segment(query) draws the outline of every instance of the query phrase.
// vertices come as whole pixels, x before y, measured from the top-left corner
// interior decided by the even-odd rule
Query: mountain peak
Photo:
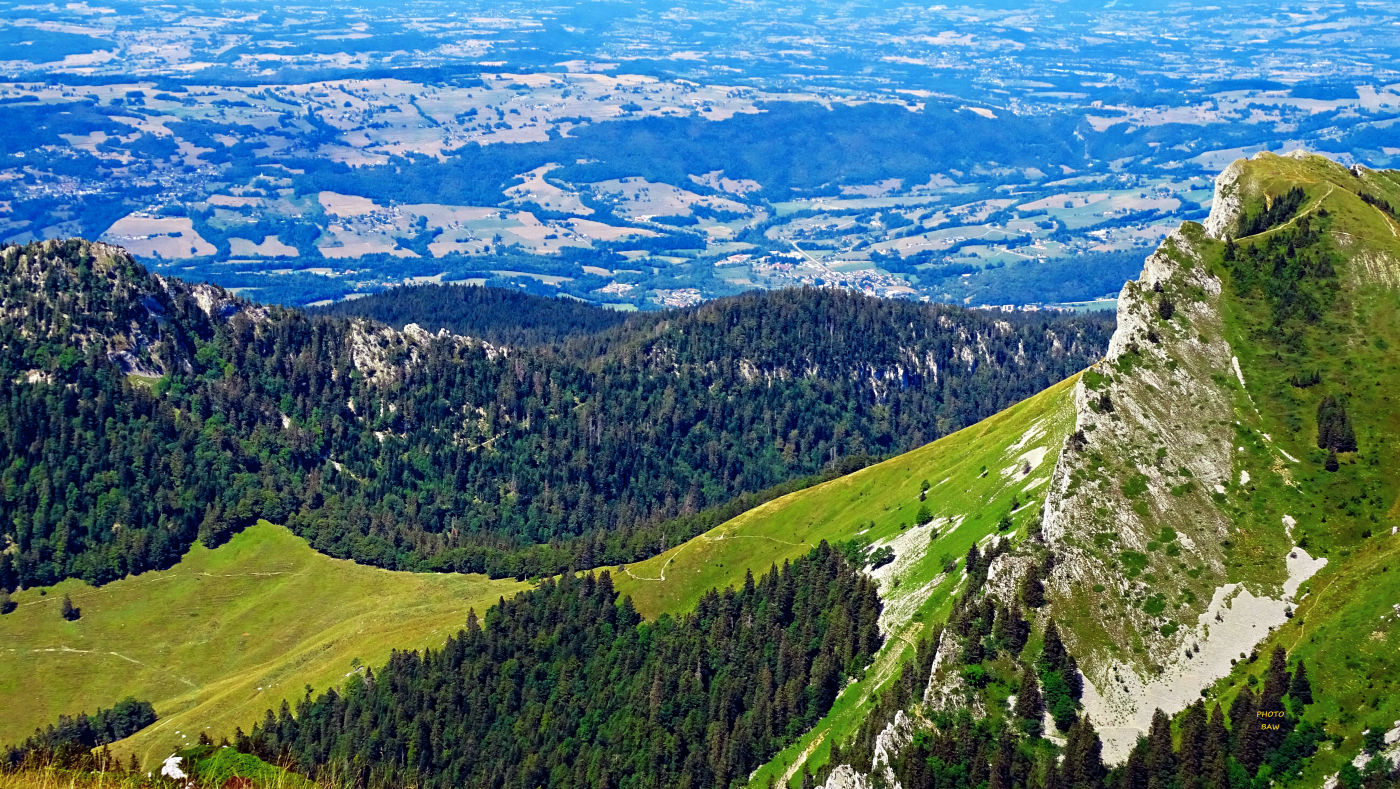
[[[1308,478],[1330,484],[1313,439],[1313,412],[1321,388],[1343,397],[1356,386],[1343,371],[1359,361],[1338,339],[1363,349],[1394,334],[1393,307],[1375,303],[1375,294],[1396,285],[1396,175],[1343,166],[1318,155],[1296,152],[1285,156],[1265,154],[1231,164],[1216,181],[1216,204],[1203,226],[1188,223],[1168,236],[1118,298],[1118,324],[1105,358],[1085,373],[1075,388],[1076,425],[1060,457],[1044,508],[1044,531],[1059,559],[1047,584],[1054,617],[1086,672],[1085,706],[1105,738],[1106,754],[1120,759],[1149,725],[1153,709],[1182,710],[1294,613],[1302,583],[1327,564],[1326,549],[1347,539],[1317,539],[1327,516],[1313,512],[1306,529],[1295,526],[1317,506]],[[1287,383],[1319,367],[1337,370],[1312,392]],[[1375,403],[1377,417],[1396,407]]]

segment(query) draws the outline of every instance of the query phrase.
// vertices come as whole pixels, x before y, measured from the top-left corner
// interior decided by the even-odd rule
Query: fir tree
[[[1380,753],[1385,747],[1385,742],[1384,738],[1385,730],[1377,726],[1372,726],[1363,732],[1363,748],[1366,753],[1374,756]]]
[[[1088,716],[1085,715],[1076,720],[1068,731],[1061,772],[1064,783],[1076,789],[1096,789],[1103,787],[1106,771],[1102,758],[1102,743]]]
[[[1293,719],[1286,714],[1283,698],[1289,688],[1289,677],[1287,669],[1286,654],[1282,647],[1276,646],[1271,654],[1269,667],[1266,672],[1263,689],[1257,701],[1257,709],[1263,713],[1275,713],[1274,717],[1261,719],[1262,723],[1271,727],[1257,726],[1261,761],[1268,754],[1280,746],[1293,726]]]
[[[1148,745],[1145,764],[1148,777],[1148,789],[1173,789],[1177,775],[1177,766],[1173,746],[1170,720],[1160,708],[1154,712],[1148,735]]]
[[[1205,786],[1209,788],[1229,786],[1230,733],[1225,724],[1225,716],[1218,702],[1212,710],[1208,724],[1205,742],[1205,752],[1203,756]]]
[[[1013,601],[1009,614],[1008,641],[1005,648],[1013,657],[1019,656],[1028,641],[1030,633],[1030,624],[1023,616],[1019,604]]]
[[[1069,656],[1060,637],[1056,623],[1052,620],[1048,624],[1044,635],[1041,662],[1048,670],[1061,671],[1067,664]]]
[[[1313,702],[1312,688],[1308,678],[1304,662],[1300,659],[1291,678],[1288,693],[1296,708],[1295,712],[1300,711],[1302,707]]]
[[[1317,412],[1318,447],[1339,452],[1357,451],[1356,437],[1343,399],[1328,394],[1320,400]]]
[[[1149,776],[1147,766],[1148,739],[1140,735],[1123,766],[1119,780],[1118,789],[1147,789],[1149,785]]]
[[[1258,713],[1260,709],[1257,698],[1249,687],[1245,686],[1240,691],[1230,708],[1230,714],[1232,741],[1232,754],[1249,775],[1253,775],[1262,761],[1264,754]]]
[[[1030,567],[1022,577],[1019,590],[1021,602],[1028,608],[1037,609],[1045,605],[1045,594],[1044,585],[1035,567]]]
[[[79,619],[81,615],[81,609],[73,606],[71,599],[66,593],[62,600],[60,612],[62,617],[66,620],[71,621]]]
[[[1259,708],[1269,710],[1282,709],[1282,700],[1289,688],[1289,675],[1287,670],[1286,653],[1282,647],[1276,646],[1273,650],[1270,657],[1270,664],[1266,672],[1264,686],[1259,701]]]
[[[1035,673],[1029,666],[1023,666],[1021,670],[1021,679],[1013,712],[1019,720],[1022,731],[1032,737],[1039,737],[1043,731],[1044,703]]]
[[[17,604],[13,602],[8,591],[0,586],[0,615],[8,614],[16,608]]]
[[[1016,749],[1016,744],[1008,730],[1004,730],[997,742],[989,772],[988,789],[1012,789],[1015,784],[1012,771],[1013,759]]]
[[[1204,761],[1207,751],[1207,742],[1209,725],[1207,712],[1203,701],[1198,700],[1185,711],[1180,726],[1180,744],[1178,762],[1178,785],[1184,789],[1190,789],[1199,785],[1203,771]]]

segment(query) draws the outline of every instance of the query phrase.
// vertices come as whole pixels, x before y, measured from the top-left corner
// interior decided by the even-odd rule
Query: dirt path
[[[787,786],[790,781],[816,750],[822,743],[827,735],[825,730],[819,735],[813,741],[784,772],[776,783],[777,786]]]
[[[54,653],[111,656],[142,667],[160,671],[192,688],[199,688],[197,684],[186,678],[135,659],[115,651],[89,650],[77,649],[66,646],[61,647],[35,648],[24,650],[13,648],[6,648],[10,653],[25,651],[33,653]]]
[[[793,542],[763,535],[730,534],[732,535],[722,535],[706,538],[711,541],[720,541],[738,539],[763,539],[786,545],[816,547],[808,541]]]
[[[1333,184],[1329,184],[1329,191],[1324,195],[1312,203],[1307,210],[1300,212],[1283,224],[1272,227],[1250,236],[1246,236],[1236,239],[1237,242],[1252,238],[1260,237],[1294,225],[1300,219],[1313,213],[1323,205],[1321,204],[1332,195],[1336,191],[1337,187]]]
[[[666,570],[669,566],[685,549],[690,543],[688,542],[678,547],[662,566],[659,577],[655,578],[639,576],[631,572],[630,568],[624,565],[622,569],[627,575],[635,580],[643,581],[666,582]]]
[[[728,534],[724,535],[709,536],[701,535],[698,539],[715,542],[738,539],[763,539],[787,545],[815,547],[809,542],[803,541],[797,542],[787,541],[763,535]],[[666,582],[666,571],[674,560],[692,543],[697,540],[691,540],[679,547],[667,560],[662,566],[659,577],[647,577],[638,575],[632,572],[628,566],[623,566],[622,571],[633,579],[639,581]]]
[[[156,583],[164,583],[194,576],[215,578],[267,577],[294,574],[288,571],[254,571],[239,573],[211,573],[202,571],[163,575],[149,573],[138,576],[128,576],[113,583],[125,584],[124,589]],[[61,601],[63,596],[45,596],[38,599],[19,604],[22,607],[53,604],[57,606]],[[73,602],[80,602],[97,592],[101,591],[101,587],[78,590],[67,595]],[[305,574],[305,569],[295,574]]]

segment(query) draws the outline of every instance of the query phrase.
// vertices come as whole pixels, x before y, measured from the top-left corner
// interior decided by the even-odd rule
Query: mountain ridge
[[[1160,710],[1184,721],[1199,701],[1231,708],[1263,674],[1262,654],[1281,646],[1291,662],[1305,659],[1314,684],[1310,705],[1293,708],[1304,730],[1329,736],[1313,758],[1279,764],[1293,785],[1319,785],[1357,752],[1362,729],[1390,730],[1400,716],[1391,692],[1397,672],[1397,632],[1385,603],[1389,562],[1398,555],[1395,462],[1400,410],[1389,392],[1400,375],[1390,350],[1400,338],[1400,224],[1391,208],[1400,196],[1395,174],[1344,167],[1319,156],[1297,153],[1286,156],[1261,155],[1228,167],[1216,182],[1217,207],[1204,225],[1188,223],[1168,237],[1119,296],[1118,325],[1106,354],[1073,384],[1074,424],[1058,453],[1038,532],[993,560],[983,594],[965,601],[974,623],[947,627],[923,698],[873,721],[856,762],[827,765],[827,789],[858,789],[912,770],[902,755],[917,731],[940,731],[940,709],[971,709],[993,720],[1003,715],[968,678],[967,655],[980,654],[975,620],[984,605],[1012,606],[1043,585],[1046,604],[1034,619],[1037,631],[1055,624],[1084,690],[1067,702],[1095,724],[1105,761],[1132,772],[1159,731]],[[1321,423],[1328,398],[1357,423],[1355,444],[1329,449]],[[1312,590],[1376,588],[1342,602]],[[1077,746],[1071,726],[1068,759]]]

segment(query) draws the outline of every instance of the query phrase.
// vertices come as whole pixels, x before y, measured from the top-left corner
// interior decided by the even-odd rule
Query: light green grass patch
[[[91,713],[130,695],[154,703],[159,719],[156,724],[113,747],[124,757],[134,751],[147,766],[196,740],[202,730],[216,740],[259,721],[264,710],[301,699],[308,684],[318,692],[343,683],[357,657],[365,667],[383,665],[391,650],[439,646],[463,625],[470,607],[480,612],[525,584],[470,575],[392,572],[322,556],[283,527],[260,521],[215,550],[196,545],[175,568],[130,577],[96,589],[77,580],[14,594],[17,610],[0,618],[0,711],[0,743],[18,741],[62,714]],[[81,619],[68,623],[58,613],[65,593],[81,611]]]

